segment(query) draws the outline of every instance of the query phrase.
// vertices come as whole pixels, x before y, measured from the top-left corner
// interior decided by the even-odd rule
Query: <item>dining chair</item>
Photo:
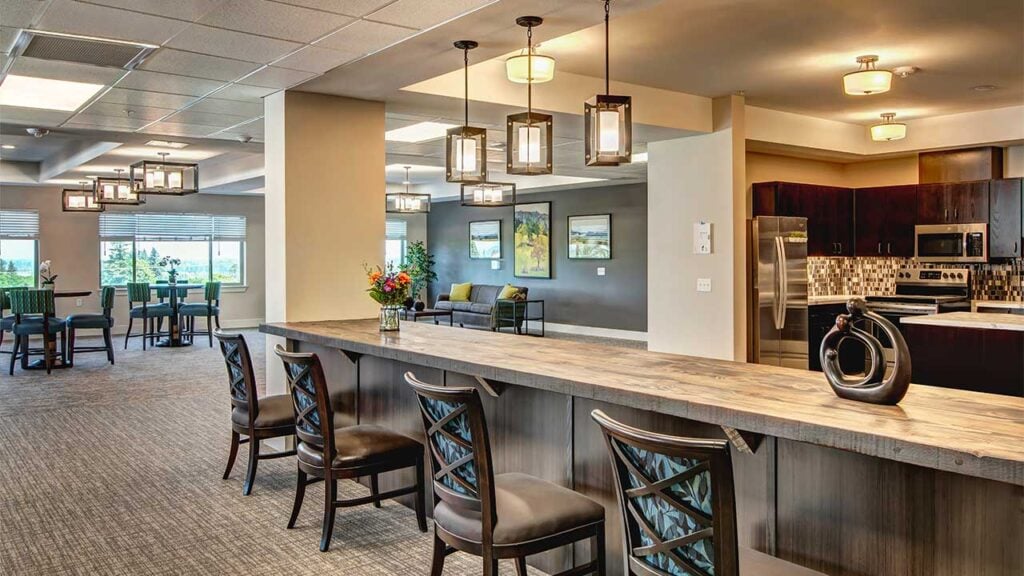
[[[219,319],[221,282],[206,282],[204,289],[204,303],[190,303],[179,306],[179,313],[183,318],[187,318],[188,324],[186,328],[188,332],[190,341],[194,341],[194,336],[197,334],[209,336],[211,348],[212,344],[213,324],[218,331],[220,327]],[[195,332],[195,318],[205,316],[207,330],[203,332]]]
[[[11,307],[9,293],[13,291],[20,291],[27,290],[29,287],[8,287],[0,289],[0,349],[2,349],[2,345],[5,333],[11,332],[14,324],[15,318],[14,314],[5,315],[5,311],[10,310]],[[11,354],[12,352],[0,350],[0,352],[7,354]]]
[[[111,332],[114,325],[114,319],[112,315],[112,311],[114,304],[115,288],[111,286],[106,286],[101,289],[100,298],[102,313],[86,313],[69,315],[66,319],[68,334],[68,363],[73,366],[75,353],[99,352],[105,351],[110,365],[115,364]],[[101,330],[104,341],[104,346],[76,346],[76,332],[80,329],[96,329]]]
[[[127,349],[129,338],[142,336],[143,350],[146,350],[146,340],[149,339],[151,344],[155,343],[155,338],[164,334],[155,330],[155,318],[169,318],[174,313],[169,304],[165,303],[151,303],[153,296],[148,282],[130,282],[126,284],[129,309],[129,325],[126,332],[124,348]],[[143,333],[134,335],[131,334],[132,326],[135,319],[142,319]]]
[[[8,293],[14,318],[12,329],[14,343],[10,361],[9,374],[13,375],[16,361],[21,358],[23,368],[27,368],[29,355],[36,354],[43,354],[47,374],[51,373],[54,362],[56,335],[61,334],[61,354],[62,360],[66,358],[65,320],[54,316],[55,306],[53,289],[28,289]],[[43,337],[43,348],[39,350],[30,348],[30,338],[35,334]]]
[[[169,285],[169,280],[160,279],[155,281],[154,291],[158,304],[171,306],[171,289]],[[179,306],[187,299],[188,293],[188,288],[176,288],[175,300]],[[158,317],[156,320],[157,325],[156,329],[157,333],[163,333],[163,322],[165,317]]]
[[[644,576],[824,576],[817,572],[738,545],[734,480],[728,440],[682,438],[656,433],[632,427],[612,419],[598,409],[590,414],[603,433],[611,461],[615,491],[623,522],[625,551],[628,575]]]
[[[497,576],[499,559],[514,559],[518,576],[526,576],[526,557],[588,539],[594,539],[595,557],[587,563],[559,573],[555,576],[580,576],[586,574],[605,575],[605,511],[602,505],[583,495],[554,483],[521,473],[493,474],[489,437],[479,393],[475,388],[460,388],[425,384],[408,371],[404,378],[416,393],[426,437],[432,473],[434,501],[434,537],[431,576],[441,576],[446,556],[458,550],[483,557],[483,576]]]
[[[218,340],[227,368],[231,407],[231,445],[227,464],[222,479],[228,479],[234,464],[240,444],[249,443],[248,465],[243,486],[243,495],[250,495],[254,484],[258,461],[293,456],[297,453],[292,450],[260,454],[260,440],[295,435],[295,419],[290,395],[286,394],[258,397],[256,382],[248,346],[242,334],[218,332],[214,333]]]
[[[419,529],[426,533],[424,462],[424,447],[419,441],[377,425],[335,426],[333,407],[321,363],[317,355],[308,353],[289,353],[279,345],[274,350],[283,362],[295,416],[298,470],[294,505],[287,527],[293,528],[299,514],[307,485],[322,479],[326,485],[320,549],[323,553],[328,550],[332,534],[336,509],[372,503],[378,508],[383,500],[415,493],[415,513]],[[378,489],[378,474],[414,467],[416,476],[414,485],[383,492]],[[369,477],[371,481],[371,495],[339,501],[337,480]]]

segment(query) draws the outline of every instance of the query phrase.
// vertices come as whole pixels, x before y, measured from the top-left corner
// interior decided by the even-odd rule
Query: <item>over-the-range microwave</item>
[[[916,225],[915,230],[915,258],[920,262],[940,262],[983,263],[988,261],[988,253],[987,224],[977,223],[975,224],[958,224]]]

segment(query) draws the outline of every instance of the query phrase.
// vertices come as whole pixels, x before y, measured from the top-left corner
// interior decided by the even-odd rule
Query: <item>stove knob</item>
[[[957,272],[956,277],[958,280],[962,280],[964,277],[962,273],[958,273]]]
[[[949,274],[947,273],[943,273],[942,276],[943,279],[947,279],[949,278]]]

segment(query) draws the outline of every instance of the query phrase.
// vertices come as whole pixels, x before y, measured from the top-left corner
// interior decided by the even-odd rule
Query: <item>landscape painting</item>
[[[551,278],[551,248],[550,243],[551,225],[550,202],[537,202],[526,204],[516,204],[514,212],[514,273],[515,277]]]
[[[469,243],[471,259],[498,259],[502,258],[501,249],[501,220],[469,222]]]
[[[611,214],[598,215],[572,216],[568,217],[568,258],[573,259],[611,259]]]

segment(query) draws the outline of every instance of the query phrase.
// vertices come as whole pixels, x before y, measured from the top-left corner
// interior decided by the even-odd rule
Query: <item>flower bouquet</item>
[[[399,311],[403,302],[408,296],[412,279],[405,271],[396,271],[390,264],[385,270],[379,266],[372,268],[367,267],[366,271],[369,284],[367,291],[371,298],[381,306],[380,315],[380,331],[399,331]]]
[[[46,260],[41,262],[38,269],[40,278],[41,278],[43,287],[52,289],[55,284],[55,281],[58,277],[58,275],[52,273],[51,267],[52,265],[51,260]]]
[[[177,266],[181,265],[181,259],[165,256],[157,263],[161,268],[168,268],[168,281],[172,284],[176,283],[178,273],[176,269]]]

